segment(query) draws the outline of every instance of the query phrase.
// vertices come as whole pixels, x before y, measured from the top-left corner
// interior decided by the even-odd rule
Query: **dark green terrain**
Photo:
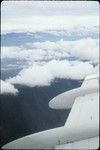
[[[70,110],[54,110],[50,108],[49,108],[48,104],[51,99],[56,96],[56,95],[76,87],[80,86],[80,82],[72,80],[58,79],[56,79],[55,82],[52,83],[51,86],[40,87],[28,88],[30,87],[16,85],[16,86],[19,90],[19,94],[17,96],[9,95],[1,95],[1,101],[0,99],[1,107],[1,118],[0,128],[1,138],[1,146],[13,140],[21,137],[26,135],[53,128],[58,127],[64,125],[65,122]]]

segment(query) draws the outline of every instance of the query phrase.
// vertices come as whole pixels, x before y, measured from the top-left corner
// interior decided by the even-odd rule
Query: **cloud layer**
[[[15,86],[10,83],[6,81],[1,80],[0,82],[1,84],[1,88],[0,93],[3,94],[12,94],[16,95],[18,92],[18,90],[14,87]]]
[[[60,59],[64,58],[66,59],[71,57],[75,57],[80,60],[86,60],[99,63],[99,40],[97,39],[86,38],[88,39],[83,39],[72,41],[61,40],[59,41],[53,42],[49,41],[33,43],[29,43],[28,46],[30,48],[20,47],[2,47],[1,50],[1,57],[2,59],[7,58],[11,58],[23,60],[29,60],[33,62],[36,61],[44,60]]]
[[[58,58],[70,56],[79,58],[81,60],[89,60],[97,62],[99,61],[99,40],[95,39],[87,38],[89,39],[83,39],[75,41],[69,41],[61,40],[56,42],[52,42],[48,41],[40,43],[39,42],[34,44],[35,47],[41,49],[45,50],[49,54],[51,53],[52,56],[58,56]]]
[[[50,85],[55,78],[75,79],[78,80],[83,79],[89,74],[96,73],[96,69],[90,64],[86,62],[72,61],[63,60],[61,61],[53,60],[43,65],[33,64],[33,66],[29,68],[25,69],[24,69],[16,76],[7,80],[7,82],[9,82],[13,84],[19,84],[26,85],[31,87],[38,86],[46,86]]]
[[[6,58],[24,61],[29,63],[28,66],[24,67],[15,77],[7,79],[6,81],[1,81],[2,89],[1,93],[11,93],[16,94],[18,90],[14,88],[13,84],[18,84],[25,85],[30,87],[39,86],[49,86],[56,78],[73,79],[78,80],[83,79],[88,75],[93,73],[98,73],[99,69],[99,43],[98,39],[93,39],[89,38],[87,39],[83,39],[72,41],[61,40],[53,42],[49,41],[32,43],[27,43],[26,46],[14,47],[13,46],[9,47],[2,47],[1,52],[1,60],[8,59]],[[94,68],[92,64],[97,64]]]

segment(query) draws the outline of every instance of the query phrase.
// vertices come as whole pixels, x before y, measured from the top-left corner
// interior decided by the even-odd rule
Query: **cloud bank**
[[[97,39],[86,38],[88,39],[83,39],[72,41],[61,40],[54,42],[49,41],[41,42],[32,43],[28,43],[28,47],[30,48],[20,47],[1,47],[1,59],[7,58],[11,58],[23,60],[28,60],[33,62],[36,61],[44,60],[60,59],[64,58],[66,59],[71,57],[75,57],[80,60],[85,60],[99,63],[99,40]]]
[[[10,83],[6,81],[1,80],[0,83],[1,81],[1,88],[0,93],[3,94],[12,94],[16,95],[18,92],[18,90],[14,87],[15,86]]]
[[[26,85],[31,87],[38,86],[46,86],[50,85],[55,78],[73,79],[78,80],[83,79],[89,74],[96,73],[96,71],[94,67],[90,64],[87,62],[72,61],[63,60],[61,61],[53,60],[43,65],[39,65],[34,63],[33,66],[26,69],[24,69],[16,76],[12,78],[10,78],[6,81],[12,84],[19,84]]]
[[[62,40],[55,42],[45,41],[47,42],[38,42],[34,44],[35,47],[41,49],[48,51],[48,54],[52,53],[51,54],[51,55],[56,56],[58,55],[58,57],[67,57],[68,55],[73,57],[74,56],[80,59],[81,60],[89,60],[97,62],[99,61],[99,40],[95,39],[87,38],[88,39],[83,39],[75,41],[68,41]]]

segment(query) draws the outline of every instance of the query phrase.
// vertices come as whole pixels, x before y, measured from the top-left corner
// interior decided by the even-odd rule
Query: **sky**
[[[3,1],[1,5],[1,37],[5,44],[1,44],[1,72],[6,71],[6,75],[10,69],[13,73],[13,69],[21,69],[15,75],[7,77],[5,80],[1,78],[1,94],[12,94],[17,95],[19,91],[18,90],[15,85],[17,84],[31,87],[40,86],[50,86],[53,81],[57,78],[64,79],[80,80],[85,78],[89,74],[93,74],[98,73],[99,69],[99,3],[96,1],[34,1]]]
[[[30,31],[32,32],[44,30],[49,29],[64,29],[75,26],[76,25],[84,25],[86,26],[95,25],[95,26],[99,24],[99,3],[96,1],[81,1],[83,2],[78,1],[74,2],[75,1],[62,1],[64,2],[58,1],[60,2],[54,1],[29,1],[7,1],[3,1],[1,5],[1,26],[2,32],[9,32],[13,31],[20,32]]]

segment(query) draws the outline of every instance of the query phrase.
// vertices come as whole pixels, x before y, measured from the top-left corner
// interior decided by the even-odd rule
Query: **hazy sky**
[[[14,31],[21,32],[29,31],[33,32],[38,30],[53,29],[65,29],[71,26],[76,25],[98,25],[99,23],[99,15],[98,17],[99,11],[99,3],[96,1],[41,1],[3,1],[1,7],[1,26],[2,32],[10,32]]]

